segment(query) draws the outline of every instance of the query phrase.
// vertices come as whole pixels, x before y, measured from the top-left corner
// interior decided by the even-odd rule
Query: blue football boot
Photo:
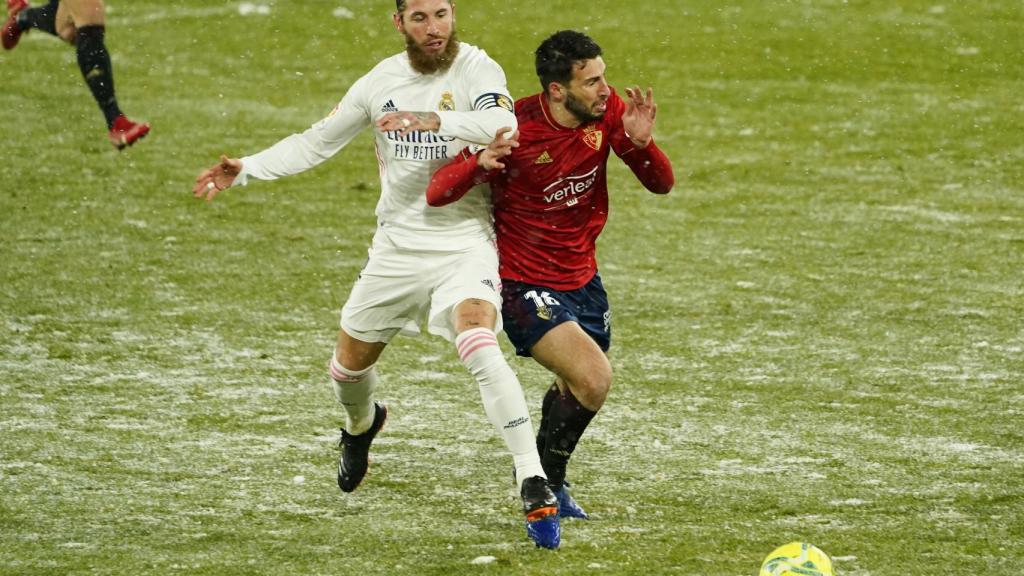
[[[558,510],[558,500],[547,484],[546,480],[538,475],[524,480],[521,490],[521,494],[523,501],[523,508],[526,518],[526,527],[527,533],[536,546],[549,549],[557,549],[560,544],[560,528]]]
[[[574,499],[569,492],[570,485],[566,480],[560,489],[552,491],[558,500],[559,518],[570,518],[589,519],[589,516]]]

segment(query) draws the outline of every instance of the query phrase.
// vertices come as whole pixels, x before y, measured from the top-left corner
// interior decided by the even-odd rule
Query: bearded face
[[[427,46],[422,42],[417,41],[411,34],[405,32],[406,50],[413,68],[423,74],[430,74],[449,69],[458,54],[459,44],[456,31],[453,26],[449,35],[443,38],[431,34],[427,34]],[[430,50],[429,46],[432,41],[436,45],[443,40],[444,44],[440,51]]]
[[[454,5],[450,0],[409,0],[399,5],[399,11],[394,14],[394,22],[397,29],[405,36],[407,54],[414,69],[423,74],[428,74],[449,69],[458,52],[459,46],[455,28]]]
[[[565,108],[575,116],[577,120],[583,123],[599,120],[604,117],[605,108],[603,102],[598,107],[594,101],[589,105],[570,91],[566,93]]]
[[[604,116],[611,92],[605,78],[605,64],[599,55],[597,58],[586,60],[576,65],[573,70],[573,77],[567,86],[563,85],[564,95],[564,107],[578,120],[583,123],[599,120]]]

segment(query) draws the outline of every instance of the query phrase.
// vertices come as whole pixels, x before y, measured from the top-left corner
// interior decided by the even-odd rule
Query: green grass
[[[359,75],[401,46],[383,2],[276,1],[271,16],[238,16],[238,3],[136,1],[113,4],[108,29],[120,101],[129,115],[152,122],[153,136],[120,155],[111,149],[68,47],[35,31],[14,51],[0,54],[6,127],[0,155],[0,574],[568,574],[753,576],[766,553],[789,540],[809,540],[830,553],[842,576],[1019,575],[1024,564],[1024,388],[1024,104],[1024,7],[1018,2],[823,1],[640,3],[519,0],[507,4],[458,3],[460,34],[502,62],[516,97],[537,91],[530,53],[557,28],[587,28],[604,47],[612,83],[654,85],[659,107],[657,138],[675,164],[679,186],[668,198],[646,194],[621,163],[612,165],[613,212],[598,252],[615,313],[614,391],[574,457],[569,476],[593,521],[566,523],[560,552],[535,551],[523,535],[503,447],[484,417],[474,385],[447,344],[435,338],[400,339],[384,354],[380,395],[393,408],[390,424],[375,445],[372,474],[356,494],[342,495],[333,483],[339,413],[325,382],[339,312],[373,233],[377,175],[369,134],[314,171],[277,183],[259,183],[204,205],[188,194],[194,175],[223,152],[238,156],[256,151],[324,116]],[[513,362],[535,410],[549,377],[532,362]],[[356,14],[352,20],[330,16],[342,4]]]

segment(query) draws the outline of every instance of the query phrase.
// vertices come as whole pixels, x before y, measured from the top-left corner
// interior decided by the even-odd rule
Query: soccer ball
[[[831,560],[822,550],[808,543],[792,542],[779,547],[770,553],[763,562],[758,576],[834,576]]]

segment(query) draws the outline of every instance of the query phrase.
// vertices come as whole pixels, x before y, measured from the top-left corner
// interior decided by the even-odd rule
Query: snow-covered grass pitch
[[[1024,387],[1024,208],[1023,7],[1017,2],[711,2],[515,1],[458,3],[459,34],[502,62],[516,97],[537,91],[531,51],[559,28],[584,28],[603,45],[612,84],[654,86],[659,111],[656,138],[675,163],[679,185],[667,198],[650,195],[613,159],[611,219],[598,252],[614,311],[614,390],[570,466],[574,493],[594,519],[565,524],[561,551],[536,551],[525,537],[502,445],[486,421],[473,383],[448,345],[436,338],[401,339],[383,356],[381,397],[391,406],[391,420],[375,444],[371,474],[357,492],[344,496],[334,484],[338,414],[324,368],[335,337],[338,309],[362,264],[374,226],[377,168],[368,134],[313,173],[224,193],[209,206],[190,198],[191,180],[221,153],[240,155],[258,150],[326,115],[357,76],[401,46],[384,1],[170,2],[112,2],[107,32],[120,101],[130,116],[153,123],[151,137],[121,154],[112,149],[68,47],[33,31],[14,51],[1,53],[0,224],[0,574],[677,575],[753,576],[766,553],[789,541],[809,541],[829,554],[841,576],[1019,575],[1024,565]],[[549,377],[532,362],[513,363],[535,410]]]

